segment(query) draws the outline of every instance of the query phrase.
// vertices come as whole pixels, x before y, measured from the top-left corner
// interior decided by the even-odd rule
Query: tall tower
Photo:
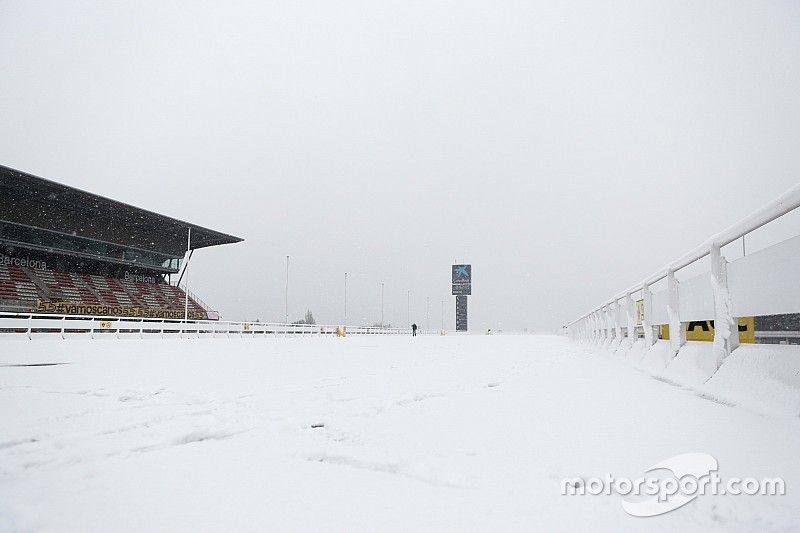
[[[459,265],[452,265],[452,294],[456,296],[456,331],[468,331],[468,307],[467,298],[471,293],[471,264],[461,264]]]

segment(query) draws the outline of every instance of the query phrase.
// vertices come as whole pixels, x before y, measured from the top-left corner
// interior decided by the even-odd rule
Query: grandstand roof
[[[146,250],[181,256],[186,251],[188,229],[191,228],[191,248],[195,249],[224,244],[239,242],[243,239],[199,226],[127,204],[7,167],[0,165],[0,219],[15,223]]]

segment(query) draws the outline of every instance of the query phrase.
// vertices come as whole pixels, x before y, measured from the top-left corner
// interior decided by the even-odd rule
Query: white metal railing
[[[800,206],[800,185],[797,185],[769,204],[721,232],[714,235],[684,255],[640,282],[623,291],[572,322],[566,327],[571,337],[600,343],[635,342],[637,322],[633,296],[641,296],[641,323],[647,348],[655,343],[654,325],[669,324],[671,350],[676,353],[686,341],[682,322],[714,319],[714,350],[718,366],[739,343],[737,317],[800,312],[800,289],[795,276],[800,270],[800,236],[729,263],[722,254],[720,249]],[[710,255],[710,272],[681,282],[676,280],[674,273]],[[651,292],[650,286],[666,278],[667,288],[657,293]],[[622,334],[623,323],[626,330],[624,338]]]
[[[217,312],[214,310],[206,303],[201,299],[192,291],[186,288],[184,284],[177,286],[177,287],[189,296],[190,300],[193,301],[200,307],[207,312]]]
[[[70,337],[110,338],[178,337],[183,338],[225,338],[238,337],[263,338],[333,336],[341,333],[342,326],[334,325],[283,324],[273,323],[218,321],[190,321],[163,319],[84,316],[26,313],[0,313],[0,337],[24,337],[29,338],[60,336],[63,340]],[[363,326],[346,326],[346,335],[411,335],[411,330],[407,328],[387,328]],[[418,334],[426,335],[437,334],[437,330],[419,330]]]

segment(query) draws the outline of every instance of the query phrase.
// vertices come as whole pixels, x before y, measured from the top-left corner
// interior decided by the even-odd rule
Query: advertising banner
[[[68,315],[103,316],[113,316],[139,318],[149,318],[182,320],[186,314],[184,310],[152,308],[145,308],[65,302],[43,302],[39,301],[35,312]],[[189,310],[188,316],[190,320],[206,320],[208,316],[203,312]]]
[[[456,295],[456,331],[468,331],[468,299],[466,295]]]
[[[467,264],[462,264],[460,265],[452,265],[452,295],[471,295],[471,265]]]

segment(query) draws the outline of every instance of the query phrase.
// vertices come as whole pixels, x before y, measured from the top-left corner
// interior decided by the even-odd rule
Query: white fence
[[[641,299],[643,303],[639,318],[647,349],[655,343],[654,326],[669,324],[671,350],[676,353],[686,341],[683,322],[714,320],[714,352],[718,366],[739,343],[739,332],[736,317],[800,313],[800,235],[731,262],[722,255],[722,248],[800,206],[800,184],[788,191],[779,198],[736,224],[712,237],[674,262],[595,308],[568,325],[568,332],[573,338],[608,344],[637,341],[637,312],[635,301]],[[710,256],[710,271],[682,281],[677,281],[674,273],[706,257]],[[666,279],[666,288],[653,292],[651,286]]]
[[[336,336],[342,326],[332,325],[281,324],[251,322],[209,321],[194,321],[107,317],[40,314],[0,313],[0,334],[4,337],[17,337],[31,339],[58,336],[64,339],[72,337],[103,338],[262,338]],[[407,328],[391,328],[356,326],[346,326],[346,335],[411,335],[411,330]],[[419,334],[438,334],[436,330],[418,330]]]

